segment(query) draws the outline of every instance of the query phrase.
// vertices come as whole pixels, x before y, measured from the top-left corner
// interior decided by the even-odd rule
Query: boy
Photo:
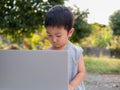
[[[50,50],[67,50],[69,51],[68,55],[69,53],[68,60],[69,58],[68,63],[68,67],[69,71],[68,69],[69,81],[69,90],[85,90],[84,84],[83,81],[85,77],[85,69],[83,57],[82,52],[83,52],[82,48],[79,47],[74,45],[68,40],[72,35],[74,31],[73,24],[73,15],[68,8],[65,7],[61,5],[56,5],[47,12],[45,22],[45,26],[47,34],[48,39],[51,43],[53,45],[48,48]]]

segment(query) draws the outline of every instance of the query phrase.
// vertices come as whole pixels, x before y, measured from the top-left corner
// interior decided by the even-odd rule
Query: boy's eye
[[[49,36],[49,37],[53,35],[48,35],[50,34],[46,35]]]
[[[56,36],[59,37],[61,37],[61,35]]]

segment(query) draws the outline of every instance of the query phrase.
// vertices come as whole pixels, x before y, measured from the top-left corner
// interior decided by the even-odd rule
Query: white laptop
[[[0,50],[0,90],[68,90],[68,74],[67,55],[67,51],[45,50],[46,51],[38,50]]]

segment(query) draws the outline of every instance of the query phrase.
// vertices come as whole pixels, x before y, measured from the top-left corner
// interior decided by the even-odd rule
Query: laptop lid
[[[68,73],[67,56],[67,52],[65,51],[45,50],[47,51],[37,50],[0,50],[0,90],[68,90]]]

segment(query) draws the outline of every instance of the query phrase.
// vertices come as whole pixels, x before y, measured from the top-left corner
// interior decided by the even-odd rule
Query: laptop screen
[[[40,50],[0,50],[0,90],[68,90],[68,66],[67,62],[68,58],[67,55],[67,51],[62,51],[48,50],[44,51]]]

